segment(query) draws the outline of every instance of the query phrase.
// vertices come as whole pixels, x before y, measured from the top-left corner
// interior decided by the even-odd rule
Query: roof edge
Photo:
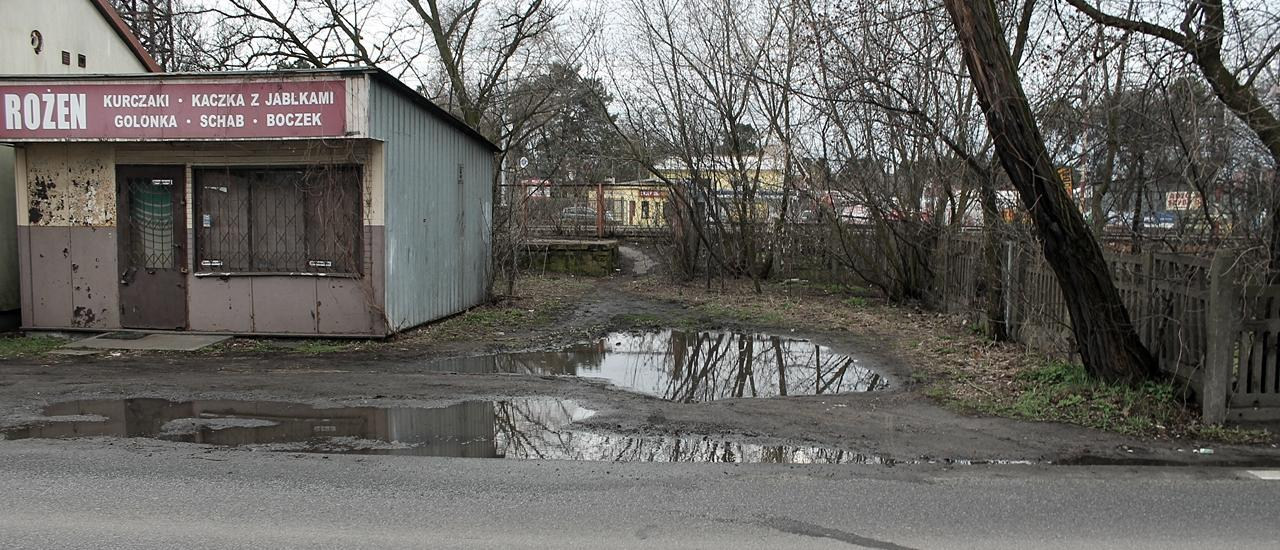
[[[450,125],[485,145],[494,153],[501,152],[501,148],[487,137],[451,112],[445,109],[384,70],[374,67],[367,68],[372,79],[377,80],[387,85],[403,95],[407,96],[413,101],[434,114]]]
[[[89,0],[127,44],[138,60],[142,62],[151,73],[162,73],[164,70],[142,44],[117,11],[107,0]]]

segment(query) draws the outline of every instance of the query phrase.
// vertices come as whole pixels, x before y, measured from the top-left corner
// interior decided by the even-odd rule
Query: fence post
[[[1208,424],[1220,424],[1226,419],[1228,400],[1228,394],[1234,362],[1233,351],[1237,333],[1236,327],[1238,322],[1234,313],[1239,291],[1229,273],[1235,255],[1226,250],[1219,249],[1215,254],[1210,265],[1206,326],[1207,346],[1201,381],[1200,396],[1203,421]]]
[[[1015,297],[1019,291],[1014,273],[1014,266],[1017,265],[1015,258],[1015,243],[1011,240],[1003,241],[1003,260],[1001,264],[1001,271],[1003,295],[1004,317],[1006,336],[1011,340],[1016,340],[1017,328],[1017,320],[1015,316]]]
[[[1136,312],[1132,312],[1137,319],[1137,327],[1139,331],[1140,339],[1155,355],[1155,320],[1154,305],[1156,301],[1154,295],[1155,286],[1154,259],[1154,253],[1150,250],[1144,250],[1141,254],[1140,272],[1134,286],[1138,295]]]
[[[950,277],[950,243],[949,228],[944,228],[940,235],[938,243],[938,251],[937,258],[939,264],[935,276],[938,295],[938,302],[942,309],[946,313],[951,313],[949,296],[951,295],[951,289],[949,285]]]

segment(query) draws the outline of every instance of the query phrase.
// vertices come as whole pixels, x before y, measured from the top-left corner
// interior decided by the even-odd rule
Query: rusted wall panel
[[[382,334],[386,332],[382,322],[381,297],[382,288],[381,267],[373,268],[382,263],[382,240],[383,228],[366,226],[364,233],[364,245],[366,260],[364,267],[365,278],[360,280],[354,279],[317,279],[317,292],[318,329],[321,334]]]
[[[385,306],[386,286],[385,276],[386,252],[385,227],[380,225],[366,226],[369,245],[366,249],[370,260],[370,265],[365,273],[373,287],[377,305],[372,321],[375,335],[386,335],[389,331]]]
[[[72,325],[83,328],[116,328],[120,326],[119,313],[119,281],[115,229],[95,227],[70,227],[71,272],[73,304]]]
[[[319,332],[329,334],[370,334],[373,330],[369,305],[373,299],[372,288],[361,281],[353,279],[335,279],[317,279],[317,298],[318,326]]]
[[[254,332],[279,333],[315,334],[317,330],[317,282],[316,278],[264,276],[251,278],[254,327]]]
[[[31,325],[39,327],[71,327],[74,309],[71,270],[71,244],[69,227],[47,227],[37,226],[28,228],[31,258],[29,263],[34,284],[31,291]]]
[[[203,277],[199,278],[191,277],[189,284],[189,321],[191,330],[198,331],[246,333],[253,331],[253,318],[252,281],[245,277],[222,278]]]

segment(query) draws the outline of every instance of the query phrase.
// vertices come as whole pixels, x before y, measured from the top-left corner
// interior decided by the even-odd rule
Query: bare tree
[[[998,21],[993,0],[946,0],[945,4],[954,23],[964,57],[987,119],[988,128],[1005,169],[1031,215],[1047,261],[1057,276],[1070,315],[1078,349],[1086,369],[1103,379],[1133,381],[1153,378],[1157,373],[1156,362],[1139,339],[1112,279],[1101,248],[1058,180],[1047,150],[1035,122]]]
[[[1276,70],[1273,64],[1280,52],[1280,39],[1274,31],[1280,20],[1280,14],[1263,6],[1228,5],[1221,0],[1201,0],[1184,3],[1177,29],[1135,16],[1119,16],[1104,11],[1098,4],[1083,0],[1066,0],[1069,4],[1099,24],[1156,38],[1167,43],[1189,57],[1212,88],[1215,94],[1256,136],[1271,157],[1274,186],[1280,186],[1280,121],[1254,86],[1266,72]],[[1280,279],[1280,193],[1273,193],[1270,209],[1270,244],[1271,280]],[[1234,68],[1228,66],[1229,58],[1224,55],[1224,46],[1231,37],[1236,43]],[[1263,41],[1257,50],[1248,48],[1250,33],[1256,33],[1255,38]]]

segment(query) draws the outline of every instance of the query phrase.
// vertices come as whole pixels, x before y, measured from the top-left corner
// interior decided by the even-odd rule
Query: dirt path
[[[321,405],[440,406],[465,400],[541,396],[571,399],[599,412],[584,423],[593,428],[631,434],[689,434],[836,447],[894,460],[946,459],[964,461],[1091,461],[1127,463],[1158,462],[1195,464],[1280,463],[1280,450],[1270,447],[1218,447],[1212,455],[1192,454],[1197,442],[1134,439],[1072,426],[960,415],[936,405],[912,384],[912,368],[873,330],[786,329],[652,296],[645,278],[619,277],[589,282],[559,299],[557,312],[540,325],[476,329],[477,337],[435,339],[416,334],[350,351],[310,355],[285,351],[234,351],[212,355],[170,354],[70,357],[46,356],[0,362],[0,427],[35,421],[43,405],[64,400],[139,397],[292,401]],[[589,379],[491,374],[450,374],[430,365],[445,358],[531,348],[551,349],[596,338],[610,331],[653,326],[770,330],[809,339],[858,357],[890,377],[894,386],[885,392],[762,399],[728,399],[701,404],[676,403],[622,391]],[[529,282],[563,289],[566,282]]]

